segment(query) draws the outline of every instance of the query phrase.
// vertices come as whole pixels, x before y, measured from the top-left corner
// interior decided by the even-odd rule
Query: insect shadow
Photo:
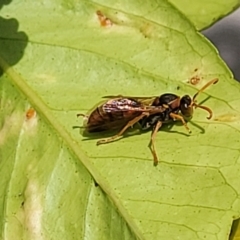
[[[71,128],[75,129],[79,129],[82,136],[85,137],[82,141],[87,141],[94,140],[102,138],[106,138],[110,136],[111,136],[119,131],[119,129],[100,132],[92,133],[87,132],[86,128],[81,126],[74,126]],[[139,124],[140,123],[138,123],[131,127],[123,134],[121,138],[114,140],[118,141],[124,138],[132,137],[134,135],[140,135],[145,134],[149,132],[149,130],[142,130]],[[164,124],[159,131],[160,132],[164,132],[173,133],[184,136],[189,137],[191,134],[186,133],[175,130],[172,130],[173,126],[175,125],[181,127],[182,127],[182,123],[177,121],[172,123]],[[200,134],[204,134],[205,133],[205,129],[199,125],[191,121],[187,122],[196,128],[200,129]]]
[[[199,105],[202,105],[210,99],[213,97],[211,96],[207,96],[206,98],[199,103]]]

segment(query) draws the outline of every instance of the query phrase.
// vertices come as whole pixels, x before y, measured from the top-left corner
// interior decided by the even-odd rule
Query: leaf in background
[[[239,194],[239,126],[240,122],[239,103],[239,84],[233,81],[232,76],[213,48],[176,9],[165,1],[158,2],[100,1],[96,2],[82,1],[29,1],[15,1],[3,8],[1,12],[3,17],[15,17],[19,22],[19,30],[27,33],[29,41],[22,60],[13,68],[1,61],[6,74],[1,77],[1,160],[0,164],[1,178],[1,235],[5,238],[44,239],[227,239],[233,219],[239,216],[240,209]],[[82,120],[76,118],[76,114],[80,112],[85,113],[101,100],[101,96],[118,94],[152,96],[167,92],[174,92],[180,95],[188,94],[192,95],[209,80],[216,77],[220,79],[219,83],[206,90],[199,98],[199,102],[206,100],[205,104],[214,110],[214,117],[209,122],[204,111],[196,109],[193,120],[188,124],[192,131],[191,136],[186,136],[185,129],[178,123],[170,131],[165,128],[158,133],[156,145],[161,161],[158,167],[152,167],[152,155],[147,147],[151,132],[129,136],[111,144],[96,147],[96,139],[86,141],[73,126],[82,125]],[[17,52],[20,40],[10,35],[8,27],[0,32],[1,42],[10,42]],[[8,61],[9,56],[1,49],[0,55]],[[95,187],[91,175],[100,186]],[[103,14],[104,19],[99,18],[98,10]],[[196,85],[190,85],[195,80],[200,82]]]
[[[231,0],[227,1],[223,0],[217,1],[200,1],[174,0],[170,0],[170,2],[176,6],[182,13],[186,15],[189,19],[195,25],[196,29],[201,30],[202,30],[208,27],[213,24],[218,20],[229,14],[240,6],[240,4],[239,0]]]
[[[240,238],[240,230],[239,223],[239,219],[237,219],[234,221],[233,222],[231,230],[229,237],[229,240],[239,240]]]

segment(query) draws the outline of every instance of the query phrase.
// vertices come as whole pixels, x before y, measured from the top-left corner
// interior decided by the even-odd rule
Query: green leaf
[[[232,0],[224,1],[226,0],[212,1],[207,0],[201,1],[175,0],[170,0],[170,2],[187,16],[191,22],[195,25],[196,29],[201,30],[202,30],[208,27],[213,24],[218,20],[229,14],[239,7],[240,5],[240,1],[238,0]]]
[[[19,23],[19,31],[24,31],[26,35],[16,32],[16,24],[9,20],[4,23],[0,33],[0,66],[5,70],[0,80],[1,101],[0,148],[1,157],[0,164],[1,177],[0,198],[1,236],[6,239],[107,239],[227,239],[233,219],[239,217],[240,208],[239,195],[239,126],[240,122],[239,103],[239,86],[210,43],[204,39],[184,17],[166,1],[157,2],[101,1],[96,2],[82,1],[15,1],[1,10],[3,18],[16,18]],[[150,139],[150,132],[129,131],[129,136],[110,144],[100,146],[96,146],[96,139],[86,140],[74,126],[82,126],[83,120],[76,117],[76,113],[86,113],[106,95],[155,96],[169,91],[180,95],[190,94],[192,97],[200,87],[213,78],[219,78],[219,83],[210,87],[197,99],[215,112],[212,120],[207,120],[205,111],[196,108],[192,121],[188,124],[193,133],[189,137],[181,124],[176,124],[170,129],[164,127],[158,134],[156,140],[156,148],[161,161],[157,167],[153,167],[152,155],[147,146]],[[21,60],[13,67],[9,66],[22,56]],[[23,55],[23,47],[27,44]],[[9,49],[14,51],[8,55]]]

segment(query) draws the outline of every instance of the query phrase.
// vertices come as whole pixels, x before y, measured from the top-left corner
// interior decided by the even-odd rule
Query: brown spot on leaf
[[[189,79],[189,83],[193,85],[196,85],[200,82],[201,78],[197,76],[193,76],[193,77]]]
[[[26,130],[24,131],[30,134],[34,134],[35,135],[36,133],[36,129],[38,128],[36,128],[38,124],[38,119],[37,114],[34,108],[30,107],[25,113],[25,120],[23,125],[23,129]]]
[[[36,112],[33,108],[29,108],[26,113],[26,119],[29,120],[33,118],[34,116],[35,118]]]
[[[201,74],[199,69],[197,68],[195,68],[192,73],[190,79],[189,77],[188,83],[190,83],[192,85],[196,85],[200,82],[203,77],[201,77]]]
[[[96,13],[98,17],[99,21],[101,25],[101,26],[106,27],[111,27],[113,25],[112,21],[99,10],[96,12]]]

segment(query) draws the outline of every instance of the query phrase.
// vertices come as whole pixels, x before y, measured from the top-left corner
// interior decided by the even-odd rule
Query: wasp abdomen
[[[96,108],[91,114],[88,119],[87,126],[88,132],[97,132],[104,131],[110,129],[114,129],[114,126],[110,125],[118,120],[120,125],[124,125],[129,118],[132,118],[141,115],[143,107],[144,107],[141,103],[133,99],[125,98],[117,98],[115,99],[111,99],[102,105]],[[116,125],[116,127],[120,127],[118,126]]]

